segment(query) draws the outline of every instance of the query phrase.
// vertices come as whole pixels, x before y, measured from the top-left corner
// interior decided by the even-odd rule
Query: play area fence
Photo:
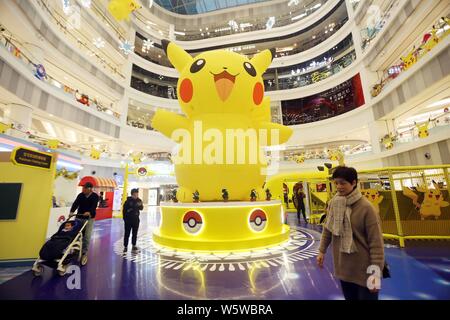
[[[412,239],[450,239],[449,173],[450,165],[441,165],[439,166],[407,167],[394,167],[370,170],[359,171],[358,175],[361,191],[378,210],[381,218],[383,234],[386,239],[397,239],[401,247],[405,247],[405,240]]]

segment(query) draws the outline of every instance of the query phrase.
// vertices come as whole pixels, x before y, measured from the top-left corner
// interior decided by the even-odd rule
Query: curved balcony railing
[[[108,107],[103,103],[96,99],[92,99],[87,95],[82,93],[77,89],[73,88],[74,85],[66,84],[54,77],[46,73],[45,68],[43,65],[33,62],[24,51],[22,46],[19,45],[18,41],[15,41],[12,36],[8,36],[5,34],[6,30],[0,33],[0,43],[15,57],[23,62],[34,76],[38,79],[60,90],[66,94],[71,96],[74,100],[83,105],[112,116],[117,119],[119,119],[121,115],[112,108],[113,104],[111,102],[111,107]]]
[[[276,47],[277,52],[274,58],[294,55],[311,49],[333,36],[336,32],[342,28],[348,20],[348,14],[346,9],[345,2],[341,2],[331,14],[315,24],[294,34],[281,37],[272,38],[261,40],[257,40],[243,44],[238,43],[234,44],[192,50],[188,50],[189,53],[196,55],[204,51],[216,49],[224,49],[237,52],[251,56],[257,53],[259,49]],[[157,39],[149,38],[137,32],[135,39],[135,53],[145,59],[154,63],[165,66],[172,67],[163,51]],[[290,43],[276,46],[281,41],[285,41],[290,39]]]
[[[266,91],[281,90],[292,89],[309,85],[314,84],[330,77],[338,73],[352,64],[356,59],[356,54],[354,50],[337,60],[333,62],[325,61],[325,66],[316,70],[312,72],[302,74],[284,78],[278,78],[278,85],[273,86],[270,85],[269,81],[265,81],[266,85]]]
[[[79,48],[87,51],[90,57],[94,58],[99,65],[108,68],[109,71],[123,79],[126,77],[121,72],[121,66],[115,64],[112,58],[103,52],[100,53],[99,48],[94,45],[91,38],[90,39],[82,32],[75,27],[68,28],[67,26],[72,26],[74,22],[68,21],[68,17],[65,17],[52,7],[53,2],[48,0],[38,0],[37,3],[47,14],[51,19],[52,22],[65,34],[67,39]],[[81,24],[81,17],[78,16],[74,18],[79,19]]]
[[[257,17],[250,21],[247,19],[231,19],[224,24],[218,24],[199,29],[191,30],[184,28],[176,33],[176,39],[182,41],[191,41],[224,36],[274,28],[285,26],[297,22],[306,18],[321,8],[329,0],[313,0],[306,3],[303,0],[300,6],[300,4],[290,6],[290,10],[280,15]]]
[[[327,52],[312,60],[307,61],[297,65],[270,69],[264,74],[265,91],[271,91],[291,89],[312,85],[337,74],[352,64],[356,59],[356,54],[353,48],[353,42],[350,34],[349,36],[336,46]],[[159,75],[134,65],[131,81],[131,87],[140,91],[146,93],[159,97],[173,99],[177,99],[177,83],[178,79]]]
[[[450,112],[444,110],[443,112],[438,114],[433,118],[421,123],[416,124],[412,123],[411,124],[398,129],[395,133],[390,133],[380,139],[381,150],[390,150],[395,147],[400,145],[419,141],[423,138],[434,135],[441,132],[449,132],[450,124]],[[423,135],[422,137],[421,132]]]
[[[383,73],[379,82],[373,85],[371,89],[371,95],[376,98],[387,86],[401,74],[408,71],[412,66],[427,55],[443,40],[450,35],[450,19],[448,18],[441,19],[434,24],[431,29],[426,32],[420,40],[416,41],[406,55],[399,58],[396,63],[388,67]]]

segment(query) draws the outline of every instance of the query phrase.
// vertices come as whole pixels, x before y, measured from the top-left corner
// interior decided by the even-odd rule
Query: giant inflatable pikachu
[[[257,190],[258,198],[263,199],[264,193],[262,189],[266,175],[264,171],[268,163],[260,156],[261,146],[283,144],[288,140],[292,133],[290,128],[271,122],[270,101],[268,97],[264,97],[264,87],[262,75],[273,61],[273,51],[265,50],[257,54],[251,59],[231,51],[221,50],[204,52],[194,58],[175,43],[163,40],[162,45],[170,61],[180,74],[177,89],[178,99],[185,116],[162,110],[157,111],[152,121],[152,127],[183,146],[175,162],[175,172],[179,186],[177,197],[181,202],[192,202],[192,194],[198,189],[200,201],[215,201],[222,200],[222,190],[227,189],[230,200],[247,200],[252,189]],[[229,139],[231,132],[233,139]],[[258,157],[255,162],[255,153]]]

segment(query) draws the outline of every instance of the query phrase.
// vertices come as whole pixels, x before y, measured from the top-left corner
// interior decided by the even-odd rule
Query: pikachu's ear
[[[270,49],[266,49],[255,55],[252,57],[251,61],[254,66],[258,71],[262,75],[267,69],[270,65],[274,57],[276,52],[274,48]]]
[[[182,72],[185,67],[193,62],[193,58],[183,49],[179,46],[174,43],[164,39],[160,41],[165,52],[169,60],[176,69],[180,72]]]
[[[433,180],[432,182],[434,186],[435,189],[439,191],[440,190],[439,186],[436,182],[436,181]]]

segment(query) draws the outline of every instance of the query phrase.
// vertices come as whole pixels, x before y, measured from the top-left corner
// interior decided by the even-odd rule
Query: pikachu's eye
[[[247,62],[244,62],[243,66],[247,73],[253,77],[255,77],[257,73],[254,67],[251,63]]]
[[[204,59],[200,59],[196,61],[191,65],[190,71],[191,73],[195,73],[199,71],[206,65],[206,61]]]

